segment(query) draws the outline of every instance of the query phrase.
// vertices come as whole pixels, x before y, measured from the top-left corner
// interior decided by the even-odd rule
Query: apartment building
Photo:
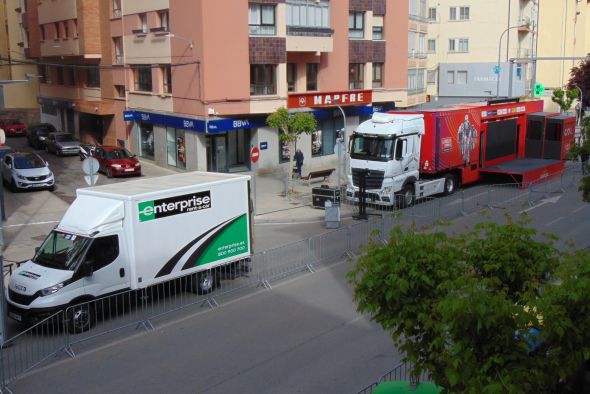
[[[0,80],[6,81],[0,85],[0,109],[2,116],[17,117],[27,123],[38,121],[39,117],[39,109],[36,101],[39,87],[39,82],[36,77],[37,71],[36,65],[27,65],[26,53],[27,37],[22,26],[22,16],[26,10],[19,0],[7,0],[0,3],[0,20],[5,28],[0,29]],[[9,81],[21,81],[17,83],[9,83]]]
[[[552,89],[565,86],[569,80],[571,68],[577,64],[579,60],[570,58],[584,58],[590,53],[590,2],[586,0],[544,1],[539,1],[539,27],[538,56],[544,58],[556,58],[552,60],[538,60],[537,65],[536,80],[547,88],[549,94]]]
[[[532,71],[531,62],[527,59],[532,56],[535,46],[538,8],[536,0],[464,0],[460,1],[440,0],[428,0],[427,18],[429,22],[427,44],[428,59],[427,86],[427,93],[440,103],[462,101],[487,97],[523,96],[528,94],[530,90]],[[509,59],[519,59],[510,63]]]
[[[409,32],[425,35],[427,28],[424,7],[411,8],[424,2],[385,0],[218,0],[214,1],[196,0],[28,0],[36,5],[35,16],[30,15],[29,34],[33,38],[29,46],[30,56],[40,61],[42,118],[79,133],[82,139],[127,146],[141,157],[161,165],[193,170],[232,172],[250,170],[249,151],[255,145],[261,150],[259,169],[273,169],[287,162],[291,152],[279,142],[279,131],[266,126],[266,117],[280,107],[313,112],[318,122],[318,131],[299,138],[298,147],[304,152],[306,171],[335,164],[334,146],[338,130],[344,127],[342,113],[346,118],[346,132],[351,133],[357,125],[375,111],[406,107],[425,102],[424,74],[426,59],[409,50]]]

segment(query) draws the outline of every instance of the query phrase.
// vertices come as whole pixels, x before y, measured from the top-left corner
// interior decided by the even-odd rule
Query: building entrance
[[[206,145],[207,151],[207,170],[214,172],[241,172],[250,170],[249,154],[250,144],[250,129],[239,129],[234,131],[207,137]]]

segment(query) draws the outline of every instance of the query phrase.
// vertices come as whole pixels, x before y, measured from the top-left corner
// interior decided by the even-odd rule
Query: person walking
[[[297,149],[294,157],[296,166],[296,176],[297,178],[301,178],[302,174],[302,165],[303,167],[304,156],[301,150]]]

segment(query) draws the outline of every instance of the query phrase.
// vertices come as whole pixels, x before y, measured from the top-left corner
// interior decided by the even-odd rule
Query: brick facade
[[[372,11],[373,9],[373,0],[350,0],[349,7],[350,7],[350,11],[361,12]]]
[[[287,56],[286,55],[286,38],[282,37],[249,37],[249,56],[250,64],[273,64],[286,63]]]
[[[373,56],[373,42],[369,40],[349,40],[349,63],[363,63],[372,62]]]
[[[386,13],[386,1],[384,0],[373,0],[373,14],[376,15],[385,15]]]
[[[373,45],[372,62],[375,63],[385,63],[386,55],[386,48],[385,41],[373,41]]]

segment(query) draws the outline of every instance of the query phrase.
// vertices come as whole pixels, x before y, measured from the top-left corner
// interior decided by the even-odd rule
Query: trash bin
[[[337,203],[333,203],[329,200],[325,200],[325,224],[326,228],[331,229],[335,229],[339,228],[340,224],[340,205]]]

